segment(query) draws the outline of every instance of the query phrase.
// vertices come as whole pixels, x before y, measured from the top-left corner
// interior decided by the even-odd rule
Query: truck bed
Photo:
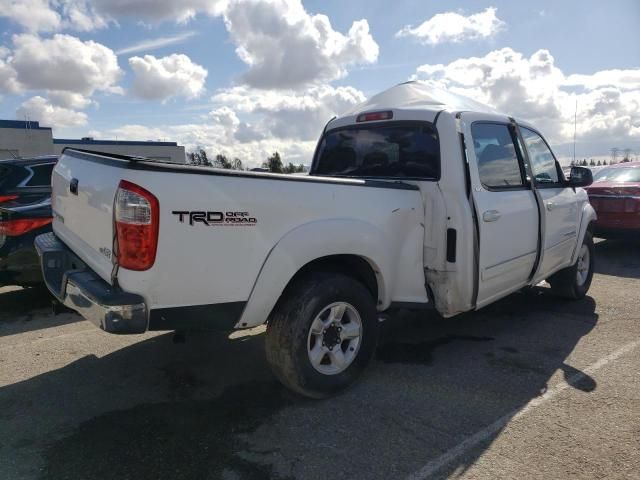
[[[327,235],[340,239],[331,248],[340,248],[340,253],[359,255],[396,280],[381,300],[380,308],[386,308],[392,300],[402,302],[427,301],[423,286],[423,264],[414,260],[422,257],[422,243],[424,236],[424,211],[418,186],[395,181],[303,176],[220,170],[206,167],[170,165],[138,158],[66,149],[53,173],[53,232],[89,267],[110,285],[115,283],[125,291],[142,296],[150,309],[170,312],[172,308],[191,306],[204,316],[207,306],[247,301],[268,258],[278,251],[278,266],[284,272],[300,265],[301,255],[320,256],[333,254],[322,237]],[[143,272],[115,268],[113,206],[116,191],[121,180],[132,182],[151,192],[158,198],[160,206],[159,235],[156,260],[152,268]],[[217,219],[220,214],[225,222],[202,222],[202,218]],[[381,249],[386,260],[371,259]],[[70,192],[71,183],[76,183],[77,195]],[[295,248],[300,242],[307,244],[305,249]]]

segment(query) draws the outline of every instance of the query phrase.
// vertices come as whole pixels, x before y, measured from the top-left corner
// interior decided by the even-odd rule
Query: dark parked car
[[[57,160],[57,156],[45,156],[33,158],[20,158],[0,161],[0,286],[9,285],[32,286],[42,282],[40,264],[33,244],[36,236],[51,230],[52,215],[51,210],[51,172]]]
[[[596,234],[603,238],[640,236],[640,162],[632,162],[630,163],[622,163],[607,167],[597,172],[594,176],[594,182],[587,190],[590,202],[596,211],[598,218],[595,224]]]

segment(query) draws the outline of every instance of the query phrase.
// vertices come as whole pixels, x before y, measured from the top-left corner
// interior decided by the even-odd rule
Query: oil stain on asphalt
[[[426,365],[431,363],[433,359],[433,353],[436,348],[458,341],[485,342],[494,340],[493,337],[476,336],[466,335],[448,335],[437,339],[416,343],[407,343],[397,342],[389,343],[379,346],[377,353],[377,359],[385,363],[420,364]]]
[[[274,383],[251,383],[230,387],[219,397],[209,400],[188,400],[164,403],[139,405],[127,410],[110,412],[82,423],[67,437],[50,446],[44,454],[46,465],[41,478],[60,480],[87,479],[115,480],[152,478],[157,479],[242,479],[257,480],[277,478],[270,465],[251,462],[240,456],[248,447],[239,437],[251,433],[278,411],[294,402],[294,397],[278,384]]]

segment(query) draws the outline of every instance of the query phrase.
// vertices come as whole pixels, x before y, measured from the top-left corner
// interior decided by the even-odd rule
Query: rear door
[[[487,115],[467,113],[462,115],[464,133],[466,139],[472,195],[478,219],[479,249],[477,308],[481,307],[526,285],[533,271],[538,251],[539,216],[535,195],[526,176],[521,153],[517,147],[516,131],[507,117],[491,116],[491,121],[487,121]]]
[[[566,186],[561,170],[550,148],[542,136],[531,128],[520,126],[520,130],[527,152],[537,190],[543,202],[543,250],[539,270],[541,276],[546,276],[563,267],[568,265],[576,245],[577,237],[578,214],[576,194],[574,189]]]

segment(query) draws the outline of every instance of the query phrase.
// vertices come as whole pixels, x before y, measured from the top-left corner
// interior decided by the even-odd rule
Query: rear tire
[[[595,262],[595,252],[592,234],[587,231],[582,244],[580,247],[577,260],[574,265],[561,270],[553,275],[547,280],[551,286],[552,291],[559,296],[572,300],[578,300],[584,298],[589,289],[593,277]]]
[[[341,274],[327,273],[311,273],[297,280],[295,284],[289,287],[269,318],[265,343],[267,359],[275,375],[285,386],[305,396],[318,399],[333,395],[349,386],[361,375],[372,358],[377,345],[379,329],[375,301],[366,287],[354,279]]]

